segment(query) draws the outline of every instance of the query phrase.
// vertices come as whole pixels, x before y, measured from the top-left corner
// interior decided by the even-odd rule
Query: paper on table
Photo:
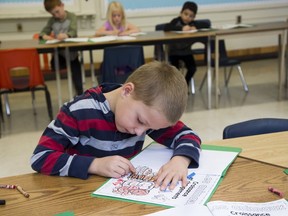
[[[222,175],[223,171],[230,165],[240,152],[222,151],[202,150],[199,161],[199,167],[195,169],[189,169],[189,171],[197,171],[197,173],[205,174]],[[141,164],[158,169],[165,163],[169,160],[169,156],[173,156],[172,155],[173,150],[169,149],[162,145],[158,144],[153,144],[141,152],[141,157],[136,157],[132,160],[134,163]],[[157,160],[147,160],[147,158],[157,158]],[[168,150],[170,152],[167,157]],[[213,164],[213,166],[210,165]]]
[[[63,40],[56,39],[48,40],[44,43],[48,44],[52,44],[64,42],[87,42],[88,40],[88,38],[67,38]]]
[[[126,199],[141,202],[159,204],[169,206],[177,206],[195,204],[202,204],[206,203],[216,187],[224,171],[235,158],[239,152],[227,152],[233,155],[228,161],[219,159],[227,156],[222,154],[222,151],[217,151],[203,150],[201,154],[203,165],[196,169],[189,169],[187,178],[189,179],[188,184],[184,189],[179,181],[173,192],[169,190],[160,191],[159,188],[155,188],[155,183],[150,180],[145,180],[137,177],[142,176],[146,179],[147,175],[150,179],[154,177],[160,168],[162,166],[169,161],[174,151],[162,145],[154,143],[150,145],[139,154],[131,160],[132,164],[136,167],[136,173],[137,179],[128,175],[117,179],[111,179],[94,192],[93,195],[111,197],[121,199]],[[212,163],[213,165],[213,169],[208,168]],[[214,169],[219,166],[221,168]],[[214,155],[209,153],[209,152],[214,153]],[[212,171],[210,173],[206,171]]]
[[[250,24],[239,23],[241,24],[226,24],[222,26],[222,29],[226,29],[241,28],[246,28],[254,26]]]
[[[137,33],[132,33],[128,36],[137,36],[146,35],[148,33],[144,32],[135,32]]]
[[[283,216],[287,216],[288,214],[288,202],[284,199],[280,199],[278,200],[269,202],[261,203],[239,202],[214,201],[207,203],[207,207],[208,207],[213,216],[221,216],[226,215],[224,216],[246,215],[256,215]]]
[[[63,41],[56,39],[51,39],[53,40],[48,40],[44,43],[49,44],[53,44],[63,42]]]
[[[119,40],[135,40],[136,38],[137,37],[127,36],[118,36],[108,35],[110,36],[106,36],[91,38],[89,39],[90,41],[98,43],[96,42],[105,42]]]
[[[183,31],[173,31],[179,34],[193,33],[197,32],[198,31],[196,28],[195,30]]]
[[[136,38],[137,37],[129,36],[117,36],[116,40],[135,40]]]
[[[279,216],[288,216],[288,202],[284,199],[279,199],[279,200],[268,202],[261,203],[241,202],[216,201],[214,201],[207,203],[207,206],[201,205],[189,205],[181,206],[153,213],[145,216],[167,216],[182,215],[186,215],[189,211],[189,215],[210,216],[221,216],[226,215],[224,216],[247,215],[259,215]]]
[[[96,43],[99,42],[105,42],[112,41],[116,40],[117,36],[101,36],[103,37],[98,37],[90,38],[89,40]]]
[[[88,40],[88,38],[67,38],[66,37],[65,42],[87,42]]]
[[[207,207],[203,205],[199,205],[195,204],[196,205],[189,205],[181,206],[164,210],[150,214],[149,214],[145,216],[171,216],[180,215],[178,216],[186,215],[205,216],[213,216]]]

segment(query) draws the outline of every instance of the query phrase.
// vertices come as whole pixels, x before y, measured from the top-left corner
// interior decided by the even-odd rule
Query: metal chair
[[[0,50],[0,78],[0,98],[4,94],[4,101],[6,109],[10,107],[7,98],[7,94],[21,92],[30,91],[32,94],[32,103],[34,114],[36,114],[35,101],[35,91],[42,90],[46,93],[45,94],[49,119],[52,120],[53,116],[51,100],[50,94],[48,88],[45,83],[43,75],[40,68],[40,64],[39,57],[38,53],[36,49],[15,49],[11,50]],[[3,115],[2,100],[0,100],[0,112],[2,120],[4,120]],[[23,70],[19,74],[19,68]],[[10,110],[6,113],[10,116]]]
[[[224,75],[225,85],[227,88],[233,69],[233,67],[237,67],[242,84],[245,91],[248,92],[248,87],[243,74],[241,66],[240,67],[241,62],[240,60],[233,58],[228,57],[226,48],[225,41],[223,40],[219,40],[219,67],[224,67]],[[215,53],[215,44],[213,40],[211,43],[211,53]],[[207,77],[207,73],[206,73],[201,83],[200,88],[201,90]],[[211,59],[211,67],[215,67],[215,60],[213,59]],[[231,67],[230,68],[228,76],[227,75],[226,69],[227,67]]]
[[[104,48],[103,63],[102,61],[101,68],[102,82],[119,83],[124,83],[130,74],[136,69],[145,63],[144,56],[143,47],[139,45],[122,45],[120,46],[110,47]]]
[[[226,139],[239,137],[256,135],[270,133],[285,131],[288,131],[288,119],[274,118],[259,118],[261,119],[256,119],[245,121],[230,125],[225,127],[223,131],[223,139]]]

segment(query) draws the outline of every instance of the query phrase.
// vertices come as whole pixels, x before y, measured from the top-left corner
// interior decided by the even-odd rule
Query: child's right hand
[[[53,40],[55,38],[52,36],[48,35],[44,35],[41,37],[45,40]]]
[[[88,170],[88,173],[92,174],[96,174],[102,176],[109,177],[118,178],[131,172],[135,172],[136,171],[134,167],[131,162],[127,159],[123,157],[119,156],[106,156],[108,157],[99,158],[95,158],[91,164]]]

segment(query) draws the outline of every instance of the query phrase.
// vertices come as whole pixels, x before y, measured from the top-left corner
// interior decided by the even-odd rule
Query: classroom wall
[[[288,0],[276,0],[272,1],[264,0],[244,1],[246,0],[230,1],[221,0],[215,1],[202,1],[196,1],[199,5],[197,19],[210,18],[213,26],[218,27],[225,24],[235,23],[237,16],[242,15],[242,23],[257,23],[275,21],[286,21],[288,18]],[[34,33],[39,32],[46,22],[49,15],[42,7],[42,3],[33,5],[30,10],[25,6],[17,7],[3,7],[0,1],[0,40],[18,40],[31,38]],[[127,0],[122,1],[126,4],[130,1],[131,5],[126,10],[128,20],[140,27],[142,31],[153,31],[156,24],[169,21],[180,13],[182,1],[150,0],[145,1],[149,2],[148,7],[138,8],[135,6],[135,2],[139,4],[144,1]],[[92,36],[96,28],[100,27],[105,20],[106,10],[107,4],[112,0],[66,0],[65,5],[67,9],[76,13],[78,17],[78,24],[79,36]],[[278,42],[276,37],[268,33],[264,37],[262,33],[260,40],[259,35],[253,36],[231,38],[226,42],[229,50],[254,49],[262,50],[265,48],[276,47]],[[164,3],[178,2],[178,6],[174,6],[157,7],[153,8],[153,2]],[[153,58],[153,46],[144,47],[145,58]],[[102,62],[102,51],[94,51],[95,61]],[[85,63],[89,60],[88,55],[85,54]],[[203,2],[209,2],[204,5]]]

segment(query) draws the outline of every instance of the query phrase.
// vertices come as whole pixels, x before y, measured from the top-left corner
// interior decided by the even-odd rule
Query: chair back
[[[143,47],[139,45],[122,45],[120,46],[110,47],[104,48],[103,62],[101,66],[102,82],[119,83],[124,83],[128,77],[133,71],[139,67],[144,64],[144,56]]]
[[[0,66],[1,64],[0,71],[0,89],[16,90],[20,90],[23,88],[30,88],[30,89],[39,85],[45,85],[43,75],[41,72],[40,67],[39,55],[36,49],[15,49],[11,50],[0,50]],[[15,68],[19,68],[23,71],[26,71],[26,74],[20,73],[20,75],[15,74]],[[26,78],[27,85],[23,85],[22,80],[24,83]]]
[[[238,123],[230,125],[224,128],[223,133],[223,139],[233,138],[247,136],[248,136],[271,133],[275,132],[288,131],[288,119],[274,118],[263,118],[259,119],[255,119]]]

